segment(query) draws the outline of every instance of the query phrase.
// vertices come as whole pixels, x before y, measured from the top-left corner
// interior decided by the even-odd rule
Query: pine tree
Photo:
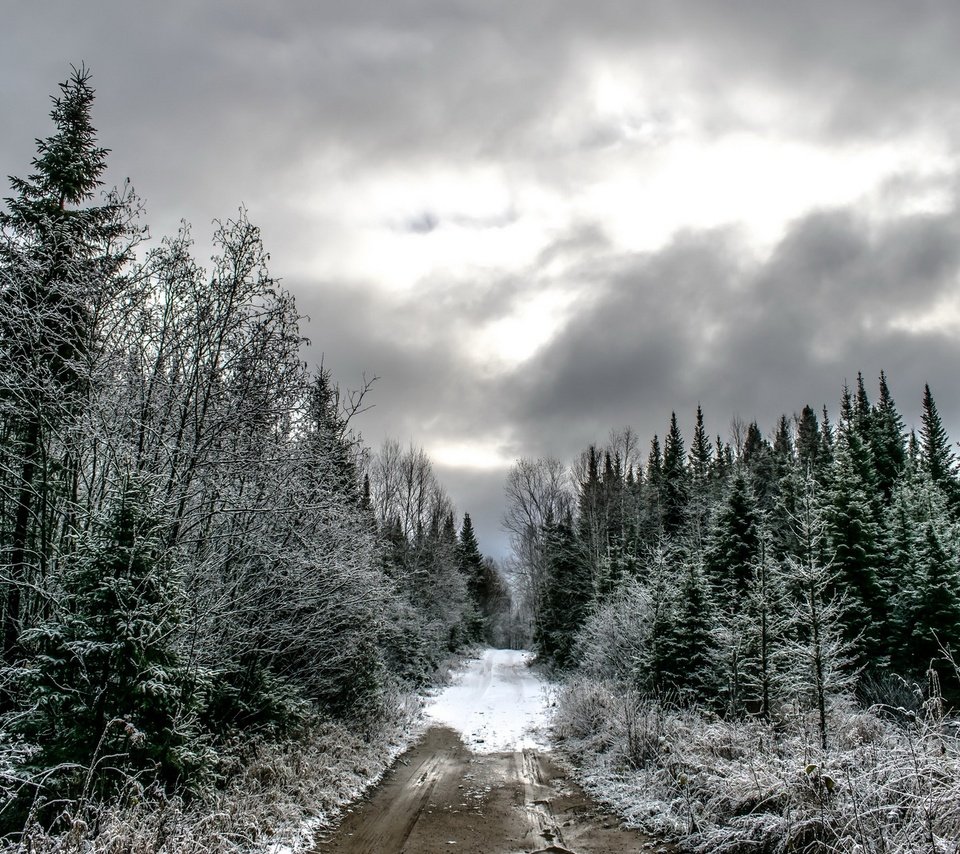
[[[794,462],[794,449],[789,420],[784,413],[778,421],[773,444],[774,463],[777,478],[781,477]]]
[[[960,512],[960,485],[957,480],[957,461],[936,407],[929,385],[925,385],[923,403],[920,437],[920,452],[922,464],[932,480],[940,487],[948,498],[954,515]]]
[[[810,405],[805,405],[800,415],[797,419],[797,456],[802,472],[811,471],[815,474],[819,474],[821,445],[820,426],[815,412]]]
[[[873,432],[872,415],[873,411],[866,391],[862,372],[857,373],[857,384],[852,413],[854,427],[859,433],[861,440],[865,443],[869,443]]]
[[[829,414],[826,405],[822,409],[820,437],[820,450],[819,454],[821,466],[821,472],[827,472],[833,460],[834,440],[834,433],[832,425],[829,418]]]
[[[836,591],[847,601],[845,620],[845,638],[859,650],[859,666],[881,667],[886,648],[884,643],[887,606],[882,584],[885,562],[874,486],[864,475],[873,470],[868,464],[868,452],[856,431],[846,426],[845,421],[837,444],[824,511],[824,518],[829,544],[832,549]]]
[[[456,554],[459,569],[467,580],[468,589],[471,595],[478,604],[482,601],[483,590],[482,571],[483,559],[469,513],[465,513],[458,537],[456,541]]]
[[[792,636],[792,631],[785,580],[779,563],[773,555],[771,538],[768,532],[762,530],[759,537],[759,553],[753,567],[753,572],[747,596],[742,604],[744,645],[744,682],[748,708],[757,711],[762,718],[770,719],[774,702],[784,691],[786,685],[784,675],[788,667],[787,643]]]
[[[948,650],[955,654],[960,650],[960,560],[955,547],[949,547],[940,536],[933,521],[929,521],[924,526],[918,538],[917,561],[917,586],[910,597],[903,622],[910,629],[906,639],[905,659],[910,663],[910,675],[921,677],[931,665],[940,671],[943,684],[952,683],[953,693],[957,690],[956,679],[944,658],[943,650]]]
[[[897,572],[891,591],[893,613],[891,623],[893,665],[899,674],[922,680],[932,661],[937,661],[942,684],[951,684],[954,692],[958,686],[943,664],[941,647],[955,651],[960,647],[960,550],[960,542],[955,524],[951,521],[947,501],[940,488],[923,473],[908,471],[895,490],[893,503],[888,513],[889,547]]]
[[[710,583],[714,600],[723,611],[735,609],[746,594],[750,584],[751,575],[759,552],[759,520],[754,500],[747,482],[741,473],[734,478],[727,500],[717,513],[714,526],[705,556],[705,573]]]
[[[659,543],[663,533],[663,457],[658,436],[654,434],[647,460],[646,475],[644,479],[643,502],[643,522],[641,526],[641,536],[644,543],[649,547],[656,547]]]
[[[885,504],[890,504],[895,484],[906,464],[905,427],[889,389],[885,373],[881,372],[879,380],[879,399],[871,414],[870,446],[873,454],[877,486],[883,495]]]
[[[698,542],[705,538],[709,519],[710,509],[715,499],[714,481],[711,477],[713,465],[713,447],[705,429],[702,408],[698,403],[696,418],[696,424],[690,452],[689,468],[690,474],[690,510],[692,534]]]
[[[9,519],[3,520],[3,562],[10,567],[5,589],[4,654],[8,662],[16,661],[25,615],[23,597],[33,590],[35,569],[50,559],[50,539],[38,540],[35,528],[43,513],[54,507],[54,476],[59,474],[61,495],[74,499],[79,484],[75,456],[65,449],[61,465],[50,459],[50,439],[61,423],[75,418],[86,391],[85,362],[95,335],[95,309],[131,253],[136,231],[129,226],[131,199],[113,195],[103,206],[88,205],[100,185],[108,151],[98,146],[90,115],[94,96],[87,69],[80,67],[61,85],[51,115],[57,133],[37,142],[38,153],[32,162],[35,172],[25,179],[10,178],[14,197],[5,199],[8,211],[0,213],[0,225],[7,239],[0,242],[0,270],[9,284],[0,291],[0,347],[5,355],[0,377],[0,403],[9,416],[5,432],[11,439],[4,468],[16,471]]]
[[[833,566],[825,555],[829,551],[827,529],[820,507],[817,482],[809,471],[792,522],[798,547],[798,555],[788,557],[786,566],[795,594],[793,601],[793,636],[786,646],[789,668],[788,690],[802,702],[817,711],[821,748],[826,751],[828,744],[828,704],[831,699],[848,691],[852,686],[855,675],[852,642],[844,640],[846,603],[835,591]]]
[[[495,594],[489,589],[487,573],[469,513],[465,513],[459,534],[453,533],[458,570],[466,580],[467,588],[472,604],[472,613],[467,616],[467,634],[473,640],[479,640],[488,636],[493,607],[492,599]],[[452,513],[450,515],[450,527],[453,527]]]
[[[686,465],[684,442],[678,426],[675,411],[671,416],[670,427],[664,444],[663,471],[661,494],[664,532],[668,535],[675,536],[684,531],[688,518],[689,477]]]
[[[129,484],[118,496],[108,516],[98,521],[82,540],[66,575],[62,610],[55,618],[24,634],[24,641],[38,651],[26,673],[29,711],[15,725],[41,748],[39,767],[93,767],[100,757],[111,756],[110,767],[126,764],[135,769],[156,769],[165,783],[172,784],[180,774],[195,771],[185,716],[196,705],[189,689],[197,674],[191,675],[177,652],[178,630],[184,606],[180,579],[163,547],[162,528],[143,491]],[[61,781],[69,787],[80,781]]]
[[[690,451],[690,472],[695,483],[704,483],[708,477],[713,457],[713,450],[710,439],[705,429],[702,407],[698,404],[697,408],[695,429]]]
[[[750,484],[759,509],[763,512],[768,512],[775,505],[778,475],[778,471],[771,445],[763,436],[755,420],[748,426],[742,461],[749,478]]]
[[[559,522],[548,522],[544,534],[544,545],[546,568],[539,615],[534,630],[534,639],[539,652],[562,668],[572,665],[575,636],[586,618],[593,596],[593,586],[581,556],[570,520],[566,519]]]
[[[595,446],[590,446],[581,458],[585,463],[585,472],[578,485],[577,530],[578,538],[585,557],[589,565],[590,577],[596,582],[601,576],[601,565],[607,553],[605,492],[600,473],[600,456]]]
[[[676,692],[684,702],[715,702],[717,683],[716,677],[718,654],[715,631],[715,617],[708,586],[698,561],[693,558],[686,560],[681,568],[670,619],[666,634],[666,650],[669,654],[669,663],[665,663],[665,684]]]

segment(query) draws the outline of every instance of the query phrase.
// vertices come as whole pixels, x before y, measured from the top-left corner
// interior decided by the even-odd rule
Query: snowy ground
[[[449,727],[457,731],[466,745],[475,753],[493,753],[533,748],[542,751],[551,749],[546,732],[548,722],[547,684],[528,665],[534,654],[524,651],[485,649],[481,658],[470,660],[462,671],[454,675],[454,682],[428,701],[424,710],[429,722]]]
[[[546,753],[547,712],[552,687],[530,670],[531,653],[488,649],[456,671],[453,684],[428,700],[425,710],[425,738],[401,758],[376,789],[347,811],[341,826],[319,840],[313,854],[362,854],[405,851],[432,854],[453,851],[489,854],[515,854],[519,851],[621,854],[651,850],[655,843],[639,832],[624,829],[590,799]]]

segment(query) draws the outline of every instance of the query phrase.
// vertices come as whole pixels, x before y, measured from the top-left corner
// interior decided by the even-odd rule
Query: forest
[[[306,366],[295,299],[270,274],[261,235],[244,212],[214,225],[214,256],[206,266],[195,259],[190,227],[151,243],[141,202],[129,184],[102,192],[109,151],[96,139],[91,73],[81,66],[53,98],[51,135],[38,141],[28,177],[13,178],[0,220],[0,533],[3,657],[0,685],[0,831],[9,845],[35,851],[119,845],[125,850],[230,850],[262,840],[303,811],[332,810],[389,760],[410,721],[409,695],[428,681],[438,664],[462,646],[489,638],[509,595],[495,567],[481,556],[469,515],[459,517],[424,451],[388,440],[376,453],[365,446],[350,421],[365,406],[370,383],[344,393],[326,369]],[[303,780],[299,800],[281,800],[269,780]]]
[[[0,591],[3,631],[0,677],[0,831],[4,851],[259,851],[295,827],[325,822],[383,772],[415,737],[418,698],[450,658],[480,645],[530,644],[557,681],[552,736],[587,791],[635,825],[699,851],[955,852],[960,832],[960,744],[954,714],[960,695],[960,479],[956,454],[927,385],[918,430],[907,430],[883,372],[874,393],[861,375],[841,386],[836,416],[806,404],[766,429],[735,417],[728,436],[708,436],[700,408],[688,443],[676,417],[648,444],[627,427],[570,460],[520,459],[506,477],[504,523],[514,551],[506,571],[482,555],[470,515],[458,512],[423,448],[390,439],[371,450],[355,427],[376,389],[371,381],[345,391],[326,367],[305,364],[303,322],[293,297],[269,271],[269,253],[245,210],[214,224],[212,258],[199,261],[190,226],[154,242],[134,186],[103,187],[110,152],[96,137],[92,76],[80,66],[53,97],[51,135],[39,139],[27,176],[13,178],[0,215]]]
[[[928,385],[923,391],[920,429],[907,431],[882,372],[874,403],[860,374],[853,389],[843,385],[837,425],[807,404],[793,417],[782,416],[768,438],[757,424],[734,419],[729,440],[708,437],[699,407],[689,451],[673,414],[662,443],[655,435],[645,456],[632,430],[612,431],[608,445],[587,448],[570,468],[556,459],[520,460],[507,483],[507,515],[537,650],[567,677],[555,728],[588,786],[632,820],[704,851],[952,851],[960,830],[960,747],[951,714],[960,698],[960,486],[955,455]]]

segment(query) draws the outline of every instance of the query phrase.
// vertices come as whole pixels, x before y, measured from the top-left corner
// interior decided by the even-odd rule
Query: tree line
[[[0,699],[0,826],[15,831],[28,819],[52,822],[65,799],[109,795],[131,777],[182,793],[223,780],[222,753],[251,734],[281,734],[320,713],[372,728],[394,685],[420,684],[449,651],[484,636],[506,593],[493,566],[481,556],[468,515],[460,524],[423,451],[390,443],[373,456],[350,425],[367,389],[343,394],[327,370],[307,368],[295,299],[270,274],[260,233],[245,214],[216,224],[211,265],[196,261],[189,226],[151,248],[142,222],[143,205],[129,185],[101,193],[109,151],[98,144],[92,121],[94,94],[87,68],[75,69],[53,100],[53,134],[39,141],[29,176],[11,179],[12,193],[0,215],[0,602],[3,630]]]
[[[852,390],[844,385],[837,424],[808,405],[792,418],[783,415],[768,438],[757,424],[735,420],[728,440],[707,435],[699,406],[689,450],[673,414],[662,443],[655,435],[645,456],[632,429],[613,433],[607,446],[587,448],[569,471],[559,460],[521,460],[508,476],[506,525],[511,533],[538,651],[555,665],[613,679],[660,699],[705,705],[724,715],[769,717],[786,702],[819,712],[821,738],[827,740],[827,706],[839,696],[853,696],[865,703],[910,704],[916,686],[937,697],[960,698],[952,657],[960,644],[960,488],[956,458],[929,387],[924,388],[920,432],[907,431],[882,373],[877,398],[871,402],[861,374]]]

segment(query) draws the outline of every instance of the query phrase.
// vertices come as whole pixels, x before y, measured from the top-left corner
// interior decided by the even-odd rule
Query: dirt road
[[[455,685],[443,691],[429,712],[439,724],[428,729],[422,741],[403,756],[378,787],[351,810],[335,833],[316,847],[317,854],[514,854],[518,852],[575,852],[579,854],[605,854],[662,850],[642,835],[620,828],[616,819],[602,813],[541,748],[543,737],[530,729],[544,720],[542,686],[526,666],[525,657],[513,651],[488,650],[480,660],[471,664]]]

